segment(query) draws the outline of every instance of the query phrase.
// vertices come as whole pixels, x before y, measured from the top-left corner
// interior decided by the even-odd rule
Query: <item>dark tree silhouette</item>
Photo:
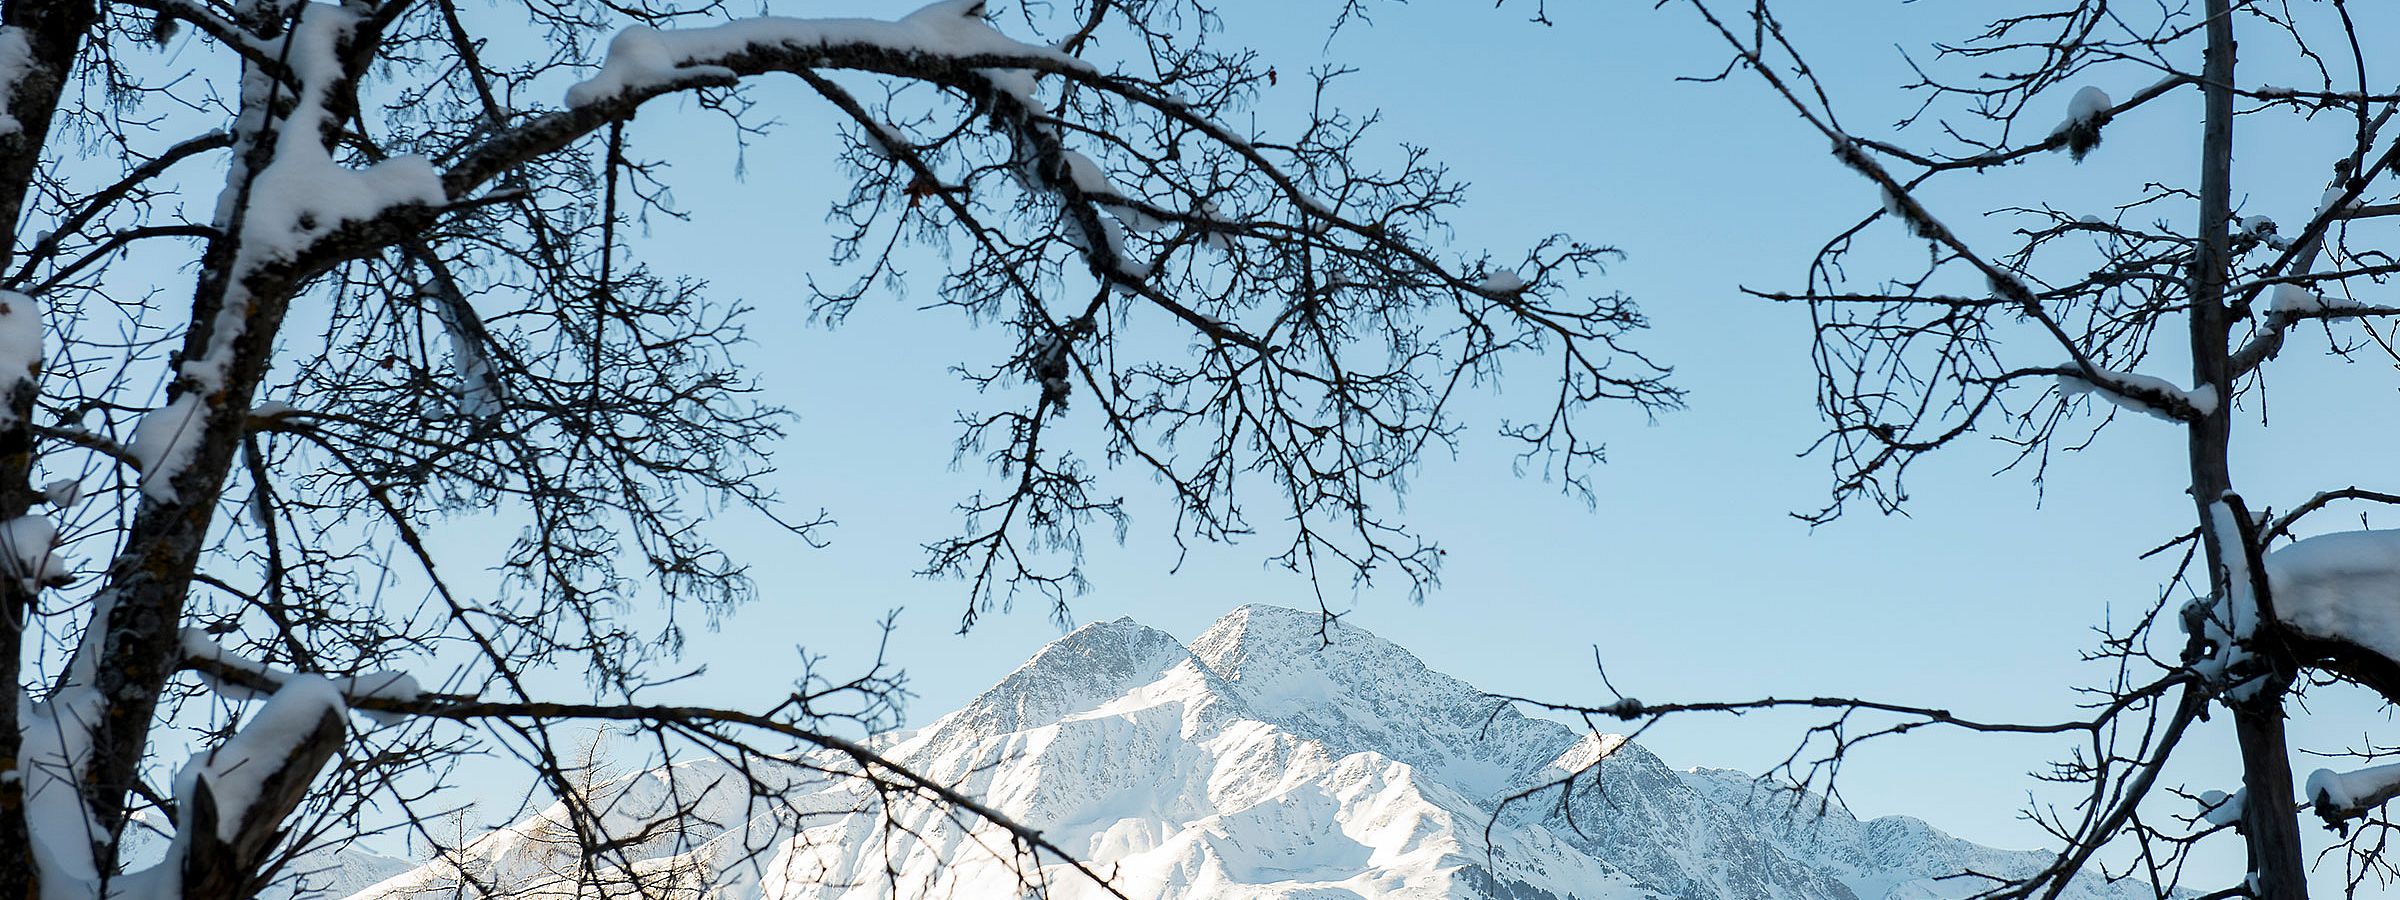
[[[572,751],[592,723],[635,727],[662,758],[699,753],[741,763],[748,803],[772,806],[780,779],[811,774],[859,780],[878,803],[932,803],[998,828],[1025,860],[1059,855],[1036,834],[840,735],[890,723],[898,686],[882,666],[856,678],[801,677],[786,703],[754,712],[646,703],[679,643],[636,607],[726,612],[750,593],[742,564],[711,544],[700,508],[748,507],[806,542],[818,523],[789,518],[759,480],[782,417],[742,374],[738,310],[691,279],[644,264],[625,224],[658,205],[668,174],[622,128],[635,114],[726,114],[743,130],[766,126],[744,84],[772,75],[796,79],[848,124],[838,242],[815,300],[829,314],[877,299],[897,248],[924,239],[948,248],[938,296],[991,339],[988,359],[941,360],[1016,402],[965,427],[1002,477],[928,564],[969,584],[968,619],[1018,589],[1063,603],[1077,587],[1081,528],[1126,514],[1096,483],[1112,469],[1163,487],[1179,538],[1281,529],[1282,561],[1314,578],[1433,578],[1435,552],[1388,514],[1389,479],[1456,434],[1451,398],[1513,357],[1553,364],[1553,416],[1513,435],[1571,479],[1597,456],[1579,416],[1595,402],[1673,406],[1659,369],[1617,343],[1642,320],[1620,297],[1575,292],[1609,251],[1560,237],[1505,261],[1442,249],[1443,222],[1460,189],[1419,151],[1384,172],[1361,167],[1364,125],[1329,102],[1288,135],[1240,125],[1274,70],[1206,42],[1218,12],[1194,0],[1113,0],[1004,7],[945,0],[891,22],[756,17],[716,0],[346,0],[8,0],[0,15],[0,519],[0,660],[20,701],[0,702],[0,897],[245,897],[280,876],[297,853],[387,827],[443,838],[432,780],[461,752],[521,757],[562,804],[578,877],[642,887]],[[522,516],[496,595],[454,586],[425,530],[453,510]],[[542,696],[530,672],[583,667],[588,696]],[[1107,446],[1105,465],[1059,451],[1051,433],[1074,424]],[[167,836],[163,860],[128,860],[129,829]],[[430,586],[422,603],[384,593],[394,577]],[[1235,488],[1272,505],[1254,521]]]
[[[1824,789],[1846,753],[1863,741],[1930,727],[2075,736],[2079,748],[2041,777],[2073,786],[2074,803],[2029,811],[2057,840],[2054,864],[2025,879],[1991,878],[1983,897],[2056,897],[2073,877],[2138,876],[2169,892],[2190,860],[2244,846],[2250,875],[2240,884],[2183,885],[2214,896],[2298,900],[2308,892],[2302,821],[2314,816],[2347,840],[2327,857],[2353,891],[2392,879],[2387,801],[2400,793],[2400,769],[2337,770],[2391,755],[2390,747],[2316,748],[2352,760],[2298,782],[2285,727],[2303,690],[2347,681],[2400,701],[2400,533],[2374,530],[2327,534],[2329,511],[2400,503],[2393,486],[2329,484],[2311,495],[2262,499],[2238,492],[2237,438],[2266,427],[2265,402],[2286,343],[2319,332],[2365,392],[2388,391],[2372,362],[2394,361],[2391,232],[2400,150],[2399,100],[2379,50],[2396,37],[2382,10],[2348,2],[2020,3],[1995,6],[1987,29],[1910,56],[1913,112],[1890,130],[1856,121],[1784,21],[1824,14],[1801,3],[1683,1],[1664,5],[1691,12],[1733,52],[1719,79],[1758,82],[1832,146],[1832,163],[1867,179],[1881,202],[1822,246],[1799,288],[1753,293],[1811,311],[1820,409],[1829,428],[1814,450],[1832,464],[1831,503],[1801,518],[1823,524],[1857,504],[1900,511],[1910,468],[1925,455],[1983,435],[2008,443],[2036,477],[2057,451],[2080,448],[2124,412],[2144,413],[2122,427],[2182,429],[2189,491],[2192,528],[2155,552],[2183,554],[2174,584],[2144,619],[2110,628],[2094,656],[2114,671],[2085,708],[2046,724],[1977,721],[1939,709],[1830,698],[1782,698],[1736,703],[1565,705],[1591,715],[1645,721],[1680,713],[1810,706],[1839,712],[1809,734],[1779,775]],[[2080,161],[2121,153],[2199,161],[2195,172],[2151,167],[2116,195],[2067,194],[2021,178],[2007,183],[2023,197],[1998,210],[1944,208],[1940,187],[1990,177],[2056,152]],[[2307,147],[2328,169],[2322,198],[2249,197],[2261,206],[2306,212],[2282,221],[2241,213],[2234,131],[2255,128]],[[2183,790],[2162,775],[2211,711],[2230,717],[2244,772],[2239,792]],[[2147,126],[2190,121],[2188,151],[2166,154],[2110,136],[2143,119]]]

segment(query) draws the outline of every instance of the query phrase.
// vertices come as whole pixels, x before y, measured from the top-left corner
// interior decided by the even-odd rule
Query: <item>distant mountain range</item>
[[[2040,853],[1996,850],[1957,839],[1911,817],[1861,820],[1725,770],[1674,771],[1642,747],[1519,714],[1363,630],[1336,624],[1323,644],[1317,614],[1250,605],[1223,617],[1189,645],[1127,619],[1087,626],[1057,640],[961,710],[877,745],[895,759],[1039,828],[1046,838],[1086,859],[1128,897],[1221,900],[1684,898],[1688,900],[1921,900],[1967,896],[1988,882],[1941,877],[1967,870],[2004,875],[2027,873],[2047,861]],[[631,846],[632,872],[712,900],[832,900],[836,898],[1025,898],[1019,874],[1046,880],[1049,897],[1082,899],[1108,895],[1058,863],[1027,869],[1004,834],[963,815],[910,802],[887,804],[854,782],[814,774],[804,765],[736,773],[720,761],[692,761],[619,779],[606,787],[610,832]],[[559,836],[563,813],[556,808],[472,842],[461,861],[425,865],[358,892],[352,900],[448,900],[467,882],[538,897],[575,895],[579,856]],[[1604,751],[1609,757],[1562,807],[1554,790],[1494,817],[1502,799],[1586,765]],[[2068,890],[2066,900],[2138,900],[2152,895],[2148,885],[2087,879]],[[657,834],[642,830],[670,809],[687,808],[691,826]],[[749,803],[751,779],[782,789],[788,800],[770,808]]]

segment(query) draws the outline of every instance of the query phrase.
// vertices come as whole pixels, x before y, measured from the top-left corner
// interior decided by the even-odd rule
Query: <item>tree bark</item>
[[[2224,529],[2215,526],[2218,505],[2230,494],[2231,331],[2233,315],[2224,296],[2231,260],[2230,212],[2235,45],[2228,0],[2208,0],[2204,78],[2204,115],[2198,246],[2192,269],[2191,340],[2195,385],[2213,389],[2218,402],[2189,426],[2192,498],[2200,519],[2213,596],[2233,597],[2232,561],[2240,560],[2242,572],[2255,572],[2256,549],[2246,537],[2238,546],[2226,546]],[[2264,608],[2250,652],[2267,656],[2262,682],[2248,698],[2229,702],[2243,761],[2245,801],[2240,825],[2247,842],[2254,896],[2262,900],[2306,900],[2306,884],[2282,702],[2291,665],[2271,636],[2276,628]],[[2237,501],[2229,506],[2236,517],[2248,517]],[[2248,535],[2251,523],[2240,522],[2237,533]],[[2255,591],[2262,606],[2268,599],[2263,591]]]
[[[17,127],[0,138],[0,269],[13,263],[25,206],[36,180],[42,153],[75,62],[99,19],[98,5],[88,0],[0,3],[0,21],[20,35],[30,51],[26,70],[8,90],[5,113]],[[0,683],[8,689],[0,698],[0,772],[16,773],[22,764],[18,698],[24,627],[39,588],[31,578],[0,578]],[[24,515],[33,505],[35,492],[29,481],[32,459],[31,413],[38,390],[37,380],[20,380],[0,400],[9,414],[9,424],[0,430],[0,521]],[[32,900],[40,891],[25,810],[22,778],[0,779],[0,900]],[[41,316],[39,309],[10,310],[13,315]]]

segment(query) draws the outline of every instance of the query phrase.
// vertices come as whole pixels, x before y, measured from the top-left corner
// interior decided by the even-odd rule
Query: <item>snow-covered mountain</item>
[[[1047,839],[1083,857],[1128,897],[1227,900],[1682,898],[1701,900],[1909,900],[1965,896],[1976,888],[1967,879],[1935,880],[1963,869],[2005,874],[2032,870],[2044,857],[1972,845],[1905,816],[1859,821],[1837,809],[1822,815],[1735,772],[1672,769],[1642,747],[1517,714],[1370,633],[1337,624],[1323,646],[1316,614],[1252,605],[1227,615],[1189,645],[1126,619],[1084,627],[1054,642],[964,708],[881,746],[889,756],[1039,828]],[[618,780],[606,792],[611,832],[628,840],[635,863],[611,876],[674,883],[721,900],[1026,897],[1019,875],[1033,874],[1054,898],[1106,897],[1106,893],[1058,863],[1029,868],[1006,834],[953,811],[895,799],[799,767],[737,773],[715,761],[686,763]],[[571,895],[578,864],[552,810],[470,844],[462,866],[468,881],[544,894]],[[461,867],[437,863],[360,892],[353,900],[412,900],[459,896]],[[1597,778],[1561,805],[1554,790],[1493,817],[1502,800],[1585,765],[1606,750]],[[2072,900],[2132,900],[2150,895],[2147,885],[2084,883],[2067,892]],[[695,824],[677,830],[650,827],[662,811],[684,808]],[[785,795],[773,807],[751,802],[751,779],[762,779]]]

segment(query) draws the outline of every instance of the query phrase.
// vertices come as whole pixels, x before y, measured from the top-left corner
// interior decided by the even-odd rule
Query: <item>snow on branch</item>
[[[178,373],[205,392],[222,386],[250,311],[242,287],[253,272],[292,261],[338,230],[374,221],[402,206],[432,207],[447,202],[439,172],[426,157],[415,155],[394,156],[355,170],[335,160],[330,137],[341,129],[341,107],[356,75],[344,62],[344,49],[357,37],[363,22],[359,11],[321,2],[300,5],[290,31],[271,48],[283,71],[276,73],[253,64],[244,73],[244,92],[291,99],[288,111],[278,118],[256,104],[236,123],[237,147],[270,147],[266,163],[253,171],[238,162],[219,197],[214,218],[218,230],[236,235],[236,254],[229,270],[230,295],[216,312],[205,351],[183,362]],[[160,457],[157,470],[144,472],[143,487],[154,499],[172,500],[171,480],[187,459],[171,454]],[[162,412],[181,419],[193,410],[171,408]]]
[[[2070,363],[2056,367],[2055,376],[2059,391],[2066,397],[2094,394],[2120,407],[2171,422],[2187,421],[2214,413],[2218,400],[2213,385],[2185,390],[2166,380],[2152,376],[2080,366]]]
[[[376,724],[391,724],[406,716],[394,707],[417,702],[424,694],[416,678],[402,672],[379,672],[333,678],[287,672],[235,654],[219,645],[204,630],[187,628],[180,634],[185,667],[194,671],[213,692],[233,700],[252,700],[277,695],[285,688],[303,679],[319,679],[331,684],[344,705]]]
[[[218,747],[194,756],[174,781],[178,817],[175,840],[162,864],[144,875],[163,878],[171,866],[180,876],[180,889],[165,896],[244,896],[257,891],[260,866],[283,836],[282,822],[303,799],[312,780],[341,747],[347,734],[344,693],[331,681],[316,676],[295,676],[288,679],[242,728]]]
[[[42,307],[32,296],[12,290],[0,290],[0,429],[16,425],[15,405],[4,400],[19,391],[34,389],[45,357]]]
[[[2264,565],[2274,599],[2274,615],[2279,623],[2304,641],[2328,643],[2365,652],[2335,654],[2341,673],[2356,677],[2391,697],[2400,686],[2400,610],[2400,530],[2363,530],[2327,534],[2302,539],[2266,555]]]
[[[489,338],[475,311],[455,285],[443,278],[437,291],[430,298],[430,302],[448,340],[453,372],[457,380],[453,388],[461,412],[473,418],[488,419],[499,414],[503,397],[500,376],[485,348]]]
[[[984,20],[983,4],[974,0],[940,0],[896,21],[844,18],[752,18],[704,28],[661,30],[639,25],[612,39],[610,53],[598,72],[567,91],[566,109],[532,118],[465,151],[441,177],[449,198],[462,198],[496,176],[536,157],[563,149],[603,125],[629,118],[643,101],[675,91],[730,83],[736,77],[786,71],[808,78],[815,69],[852,69],[959,84],[965,81],[992,81],[1008,73],[1029,81],[1022,69],[1079,74],[1099,80],[1089,63],[1052,47],[1023,43],[1007,37]]]
[[[24,29],[13,26],[0,27],[0,136],[14,135],[23,131],[22,123],[6,111],[11,107],[16,85],[30,74],[35,64],[32,50]]]
[[[2260,629],[2260,604],[2257,583],[2250,565],[2250,543],[2239,517],[2244,514],[2232,503],[2222,499],[2208,505],[2204,525],[2224,554],[2226,592],[2193,600],[2182,612],[2186,630],[2192,637],[2194,651],[2206,650],[2206,656],[2187,657],[2187,663],[2206,683],[2241,697],[2258,689],[2257,668],[2251,645]],[[2272,574],[2268,580],[2270,596],[2274,593]]]
[[[188,463],[201,446],[206,433],[206,414],[201,393],[187,391],[166,405],[142,415],[135,426],[131,443],[127,449],[137,462],[140,473],[138,484],[143,494],[154,500],[170,503],[178,497],[171,481]]]
[[[2330,297],[2298,284],[2276,284],[2270,295],[2269,314],[2289,320],[2314,317],[2322,318],[2361,314],[2376,308],[2347,298]]]
[[[738,73],[714,60],[757,51],[823,48],[839,44],[866,45],[894,54],[934,57],[1018,57],[1047,59],[1064,67],[1083,68],[1083,62],[1053,48],[1024,43],[1007,37],[984,21],[984,0],[940,0],[895,21],[845,18],[810,19],[762,17],[703,28],[664,31],[646,26],[634,26],[613,37],[600,72],[568,89],[565,102],[570,109],[693,82],[730,81]]]
[[[2271,288],[2261,285],[2241,289],[2245,295],[2266,288],[2269,307],[2258,332],[2232,355],[2231,362],[2235,375],[2246,374],[2279,354],[2291,327],[2298,322],[2315,319],[2324,320],[2400,316],[2400,307],[2379,306],[2344,297],[2329,296],[2301,284],[2285,282],[2272,284]]]
[[[30,595],[47,586],[61,586],[71,581],[68,565],[54,552],[58,542],[56,525],[48,516],[28,515],[0,522],[0,575],[19,580],[22,590]]]
[[[2266,568],[2275,593],[2278,618],[2288,625],[2310,635],[2345,638],[2389,657],[2400,658],[2400,530],[2367,530],[2326,534],[2300,540],[2266,555]]]
[[[2222,791],[2211,790],[2202,793],[2196,798],[2201,808],[2200,821],[2217,826],[2231,826],[2239,822],[2245,806],[2246,796],[2245,791],[2237,790],[2230,795]]]
[[[2339,827],[2344,820],[2358,817],[2400,795],[2400,764],[2389,764],[2348,772],[2338,772],[2328,769],[2318,769],[2306,779],[2303,793],[2329,827]]]
[[[369,220],[398,205],[438,205],[446,200],[434,166],[423,156],[395,156],[358,170],[335,162],[326,135],[339,126],[337,96],[350,77],[341,53],[361,24],[359,13],[338,5],[307,3],[279,50],[295,85],[292,111],[275,123],[245,123],[258,130],[244,137],[272,141],[272,159],[246,182],[231,180],[219,202],[219,225],[240,217],[242,258],[235,266],[237,277],[246,268],[291,258],[315,239],[344,224]]]
[[[2084,86],[2071,97],[2067,116],[2050,134],[2050,140],[2062,141],[2074,161],[2081,162],[2101,141],[2101,127],[2109,120],[2112,101],[2106,92],[2094,86]]]
[[[319,676],[289,676],[239,731],[221,745],[194,757],[175,779],[175,791],[183,816],[178,828],[213,827],[220,840],[233,840],[246,813],[256,804],[271,775],[296,756],[300,748],[328,726],[338,731],[347,705],[343,692],[331,681]],[[218,813],[214,822],[196,820],[197,794],[204,789],[211,794]]]
[[[131,449],[141,463],[140,489],[147,499],[165,504],[183,500],[174,484],[208,438],[215,396],[222,394],[258,307],[251,292],[257,275],[280,271],[322,247],[330,237],[386,220],[396,209],[437,207],[448,199],[438,170],[423,156],[395,156],[355,169],[336,160],[333,147],[359,74],[349,67],[344,54],[368,24],[359,10],[331,4],[307,3],[296,6],[290,29],[270,47],[279,66],[246,65],[243,77],[244,111],[234,126],[236,158],[213,212],[216,231],[232,236],[233,255],[223,268],[224,294],[212,310],[196,309],[193,329],[206,335],[205,346],[181,360],[169,403],[141,417]]]
[[[2295,661],[2357,683],[2400,703],[2400,530],[2361,530],[2325,534],[2298,540],[2264,555],[2261,562],[2276,641],[2290,650]],[[2187,610],[2187,628],[2198,626],[2195,637],[2228,646],[2244,636],[2238,609],[2228,610],[2212,599],[2203,599]],[[2389,495],[2354,490],[2325,493],[2268,526],[2267,534],[2284,534],[2297,514],[2344,497],[2378,499]],[[2194,668],[2207,677],[2216,663],[2204,660]]]
[[[46,888],[97,884],[98,873],[93,849],[108,833],[85,803],[78,785],[92,758],[93,728],[98,722],[102,696],[87,686],[74,685],[60,691],[47,701],[23,704],[18,725],[21,739],[16,768],[0,777],[20,779],[32,852]],[[63,889],[58,896],[75,896]]]

